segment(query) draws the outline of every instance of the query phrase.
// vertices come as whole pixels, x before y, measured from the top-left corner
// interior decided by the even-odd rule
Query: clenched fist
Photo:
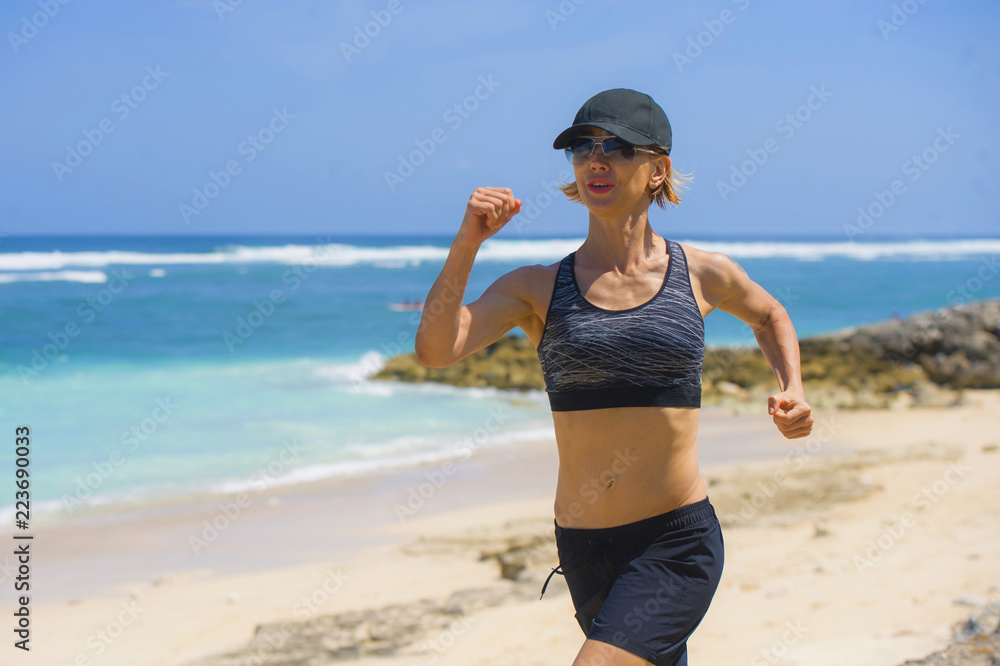
[[[479,187],[471,195],[456,241],[472,245],[478,245],[495,234],[515,215],[521,210],[521,200],[514,198],[510,188]]]
[[[789,439],[805,437],[810,434],[814,420],[811,412],[811,408],[800,393],[788,391],[777,393],[768,398],[768,413],[773,416],[773,421],[783,435]]]

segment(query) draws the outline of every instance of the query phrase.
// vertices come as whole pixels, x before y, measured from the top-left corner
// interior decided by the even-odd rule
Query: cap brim
[[[633,145],[656,145],[656,141],[649,137],[628,127],[616,123],[601,121],[594,121],[571,126],[558,135],[553,144],[554,149],[564,149],[568,142],[583,132],[584,128],[595,127],[606,130],[615,136]]]

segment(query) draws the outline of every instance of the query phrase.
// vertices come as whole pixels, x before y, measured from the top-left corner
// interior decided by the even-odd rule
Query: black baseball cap
[[[585,126],[598,127],[633,145],[656,145],[670,153],[672,137],[671,127],[665,112],[649,95],[629,89],[620,88],[603,91],[587,100],[579,110],[571,126],[558,135],[553,144],[554,149],[564,149],[571,138],[579,134]]]

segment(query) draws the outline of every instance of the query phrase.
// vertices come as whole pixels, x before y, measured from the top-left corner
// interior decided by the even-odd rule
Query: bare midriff
[[[570,528],[602,528],[622,525],[662,514],[707,497],[706,485],[699,472],[696,445],[699,409],[670,407],[626,407],[589,410],[552,412],[559,457],[559,470],[554,508],[557,525]]]

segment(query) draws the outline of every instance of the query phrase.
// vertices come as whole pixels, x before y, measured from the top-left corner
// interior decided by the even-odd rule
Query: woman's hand
[[[810,434],[814,420],[811,414],[811,408],[805,400],[803,393],[796,391],[783,391],[768,397],[768,413],[773,416],[774,423],[785,437],[789,439],[805,437]]]
[[[477,246],[496,233],[515,215],[521,210],[521,200],[513,198],[512,189],[506,188],[480,187],[475,190],[470,198],[456,241],[469,245]]]

